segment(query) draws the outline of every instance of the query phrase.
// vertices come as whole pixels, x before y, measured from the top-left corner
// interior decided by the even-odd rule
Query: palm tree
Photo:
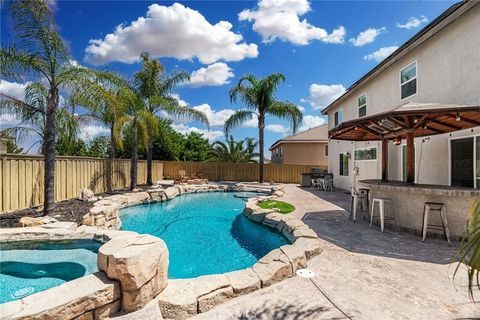
[[[188,107],[179,105],[178,101],[171,96],[172,91],[176,86],[189,80],[189,74],[185,72],[175,72],[169,75],[164,75],[164,69],[159,61],[150,57],[149,53],[144,52],[140,55],[143,62],[142,69],[134,75],[134,82],[137,91],[145,101],[146,112],[145,116],[147,133],[147,184],[152,185],[152,172],[153,138],[159,127],[159,123],[158,112],[163,111],[169,115],[179,117],[188,117],[203,122],[208,126],[208,119],[204,113]]]
[[[52,12],[49,8],[46,1],[41,0],[33,1],[24,0],[11,2],[11,11],[13,16],[15,37],[15,45],[0,48],[0,74],[7,78],[17,79],[30,77],[41,78],[48,84],[45,117],[45,128],[43,144],[44,161],[45,165],[44,176],[44,215],[52,213],[55,205],[54,199],[56,127],[56,119],[59,105],[60,89],[73,87],[92,76],[88,69],[80,66],[72,62],[71,56],[67,47],[57,31]]]
[[[211,161],[222,162],[241,162],[258,163],[255,159],[258,155],[255,151],[258,144],[253,138],[246,138],[243,140],[235,141],[231,135],[226,137],[226,142],[217,141],[212,144]]]
[[[302,113],[294,103],[280,101],[276,100],[275,95],[278,87],[285,79],[284,75],[279,73],[274,73],[262,79],[258,79],[253,75],[244,75],[230,91],[230,99],[232,103],[236,103],[239,99],[245,105],[246,109],[236,111],[225,123],[224,129],[227,134],[235,127],[255,117],[258,121],[259,147],[259,179],[262,184],[264,181],[264,139],[265,119],[268,114],[289,121],[294,133],[302,119]]]
[[[122,131],[117,128],[118,119],[122,117],[127,110],[126,100],[120,93],[121,89],[129,91],[129,83],[121,77],[113,73],[103,73],[90,82],[89,86],[85,88],[80,88],[76,91],[77,95],[76,102],[89,110],[83,117],[89,120],[95,120],[99,121],[109,128],[110,134],[110,158],[115,160],[117,148],[123,149],[123,141],[121,135]],[[90,90],[93,86],[96,90]]]
[[[117,120],[116,126],[114,129],[114,135],[118,135],[126,130],[129,130],[131,134],[131,144],[132,148],[131,153],[130,188],[130,190],[136,189],[137,183],[138,146],[139,142],[146,143],[147,137],[146,120],[147,116],[145,102],[139,93],[135,92],[133,88],[124,87],[120,89],[119,94],[120,98],[124,101],[126,107],[125,111]]]
[[[467,233],[464,236],[460,246],[458,254],[460,259],[455,271],[455,275],[463,262],[467,266],[469,296],[474,301],[473,288],[476,285],[479,290],[480,288],[480,216],[480,198],[477,198],[470,209],[469,216]]]

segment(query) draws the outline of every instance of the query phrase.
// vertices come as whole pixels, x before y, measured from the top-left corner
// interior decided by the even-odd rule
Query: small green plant
[[[279,213],[283,214],[287,214],[295,210],[295,207],[289,203],[281,201],[273,200],[265,200],[261,202],[260,201],[259,206],[263,209],[271,209],[275,208],[279,210]]]
[[[467,267],[468,279],[468,285],[469,295],[472,300],[474,300],[473,291],[474,286],[477,286],[480,290],[479,270],[480,272],[480,197],[478,197],[470,209],[469,214],[469,219],[467,232],[466,232],[460,245],[459,252],[460,261],[456,268],[455,275],[463,262]]]

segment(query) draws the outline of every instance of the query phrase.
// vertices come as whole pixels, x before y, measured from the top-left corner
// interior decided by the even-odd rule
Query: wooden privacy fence
[[[206,178],[212,181],[258,181],[259,177],[259,168],[258,164],[250,163],[227,163],[205,162],[186,162],[164,161],[163,173],[165,177],[173,178],[179,175],[179,170],[185,170],[187,176],[191,176],[197,174],[201,174]],[[311,168],[320,168],[327,169],[327,166],[301,165],[275,164],[265,164],[264,173],[264,180],[267,182],[271,181],[283,183],[300,183],[301,177],[301,173],[310,172]]]
[[[78,197],[80,188],[90,188],[96,193],[106,192],[109,183],[114,190],[129,187],[130,181],[130,160],[124,160],[116,159],[112,161],[108,159],[80,157],[73,157],[57,156],[55,178],[55,200],[60,201]],[[1,179],[0,188],[0,212],[7,212],[43,204],[44,162],[42,156],[28,155],[18,155],[8,154],[0,156],[0,174]],[[147,164],[145,160],[138,160],[138,184],[146,184]],[[154,181],[163,179],[163,163],[159,161],[154,161],[152,171]]]

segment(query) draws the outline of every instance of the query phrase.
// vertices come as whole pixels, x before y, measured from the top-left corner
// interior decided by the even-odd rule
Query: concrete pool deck
[[[294,277],[247,295],[233,299],[208,312],[197,315],[191,319],[466,319],[480,319],[480,292],[475,291],[477,303],[473,303],[469,300],[466,287],[467,281],[465,268],[461,268],[454,280],[452,276],[457,264],[451,260],[457,250],[458,242],[449,247],[444,239],[428,238],[423,244],[419,236],[387,229],[382,234],[377,226],[369,228],[367,223],[362,222],[361,213],[356,224],[348,219],[348,209],[350,205],[350,196],[342,191],[330,192],[313,191],[309,189],[302,189],[295,185],[284,185],[286,193],[282,200],[292,203],[297,208],[292,214],[300,218],[316,232],[323,243],[323,253],[308,262],[308,268],[314,271],[316,275],[313,279]]]

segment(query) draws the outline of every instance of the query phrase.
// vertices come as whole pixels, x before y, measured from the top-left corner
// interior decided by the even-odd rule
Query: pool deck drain
[[[312,278],[316,275],[315,274],[312,270],[306,269],[299,269],[296,271],[296,275],[305,278]]]

